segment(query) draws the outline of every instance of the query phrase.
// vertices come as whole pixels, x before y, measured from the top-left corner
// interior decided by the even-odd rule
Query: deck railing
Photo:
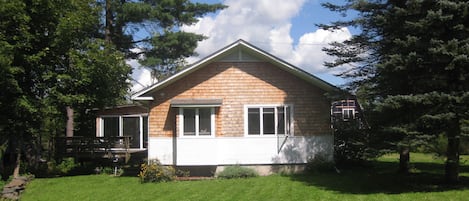
[[[113,158],[117,156],[124,156],[126,163],[130,157],[129,148],[130,150],[130,144],[131,136],[101,137],[89,137],[75,136],[73,137],[59,137],[55,138],[55,149],[58,156],[62,156],[77,157],[86,157],[95,158],[99,157],[104,158]]]

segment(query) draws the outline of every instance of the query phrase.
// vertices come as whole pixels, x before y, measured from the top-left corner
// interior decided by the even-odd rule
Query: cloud
[[[351,34],[347,28],[335,31],[328,31],[319,29],[310,31],[305,33],[298,39],[296,44],[291,35],[292,23],[293,18],[299,15],[301,10],[305,3],[305,0],[293,0],[289,1],[279,0],[260,0],[256,1],[248,0],[227,0],[223,3],[229,7],[221,11],[217,15],[202,17],[199,22],[192,26],[184,26],[182,30],[202,34],[210,38],[201,42],[196,50],[199,56],[195,58],[191,58],[188,62],[193,62],[239,39],[243,39],[280,58],[311,73],[327,73],[332,71],[323,66],[324,61],[328,61],[332,59],[323,52],[322,48],[327,46],[329,42],[338,41],[342,41],[351,37]]]
[[[131,60],[127,60],[126,63],[131,66],[133,67],[132,76],[131,74],[132,80],[130,81],[131,83],[131,93],[137,92],[150,85],[153,84],[153,80],[151,77],[151,71],[148,69],[143,67],[139,64],[137,60],[133,59]]]
[[[239,39],[243,39],[264,50],[308,72],[325,77],[331,77],[332,71],[323,66],[324,61],[328,61],[333,60],[322,51],[322,48],[327,46],[329,42],[338,41],[342,41],[351,37],[349,30],[345,28],[333,32],[319,29],[315,30],[313,26],[310,30],[301,27],[304,31],[303,35],[296,39],[291,36],[292,24],[292,20],[296,17],[300,16],[300,12],[310,12],[302,9],[307,2],[303,0],[227,0],[222,3],[229,7],[214,15],[210,15],[200,18],[199,22],[191,26],[184,26],[181,30],[202,34],[210,38],[199,43],[196,52],[200,55],[187,59],[190,64]],[[147,69],[136,69],[133,78],[144,85],[151,84],[151,80]],[[140,87],[134,85],[135,89]]]

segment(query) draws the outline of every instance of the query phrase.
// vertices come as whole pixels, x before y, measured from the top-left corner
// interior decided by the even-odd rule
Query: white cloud
[[[319,29],[317,30],[306,31],[298,40],[291,37],[292,19],[299,15],[302,8],[305,4],[306,0],[227,0],[222,3],[229,6],[217,14],[200,18],[199,22],[191,26],[184,26],[181,30],[202,34],[210,38],[199,43],[196,51],[200,56],[187,59],[190,64],[239,39],[243,39],[272,54],[292,64],[301,68],[310,73],[317,74],[330,74],[332,71],[323,66],[324,61],[332,60],[321,49],[331,42],[336,41],[341,41],[350,38],[351,34],[347,28],[332,32]],[[151,80],[149,76],[149,71],[145,69],[136,69],[133,77],[141,83],[145,85],[151,84]]]
[[[201,18],[199,22],[192,26],[184,26],[183,30],[202,34],[210,38],[201,42],[196,50],[199,55],[197,58],[191,58],[188,62],[192,62],[213,52],[239,39],[243,39],[276,56],[311,73],[323,73],[332,71],[323,66],[324,61],[331,59],[321,49],[334,41],[341,41],[350,38],[351,34],[347,28],[332,32],[319,29],[306,33],[299,38],[297,44],[294,44],[294,40],[290,34],[292,26],[291,22],[294,17],[299,15],[302,7],[306,2],[303,0],[293,0],[289,1],[279,0],[260,0],[256,1],[248,0],[227,0],[223,3],[229,7],[221,11],[218,15]]]
[[[131,92],[137,92],[150,85],[153,84],[153,80],[151,77],[151,72],[149,69],[142,67],[141,66],[138,62],[139,61],[132,59],[134,60],[127,60],[126,63],[134,68],[131,76],[132,78],[131,82],[132,86],[131,87]]]

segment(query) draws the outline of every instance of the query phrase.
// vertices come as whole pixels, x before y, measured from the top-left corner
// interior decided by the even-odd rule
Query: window
[[[121,116],[123,115],[115,116],[105,116],[101,117],[101,123],[100,130],[97,136],[104,137],[112,137],[127,136],[131,137],[130,146],[132,148],[138,148],[142,149],[147,147],[148,139],[148,116],[138,114],[140,115],[129,115]]]
[[[212,136],[214,133],[214,122],[215,118],[214,113],[214,108],[206,107],[208,108],[180,108],[180,129],[183,136]]]
[[[252,136],[259,136],[261,135],[270,136],[286,134],[286,135],[291,134],[291,106],[247,106],[246,112],[247,112],[245,123],[246,128],[245,128],[247,135]]]
[[[355,118],[354,117],[354,109],[343,109],[342,111],[343,115],[343,119],[346,120]]]

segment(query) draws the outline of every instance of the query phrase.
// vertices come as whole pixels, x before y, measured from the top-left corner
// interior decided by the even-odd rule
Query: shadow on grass
[[[306,184],[327,190],[331,190],[344,193],[359,194],[373,194],[377,193],[396,194],[410,192],[440,192],[450,190],[460,190],[469,189],[469,177],[461,176],[459,184],[453,185],[449,185],[444,182],[444,164],[430,163],[414,163],[411,173],[407,174],[400,174],[396,172],[398,164],[394,162],[374,162],[366,166],[341,169],[341,174],[334,171],[303,174],[290,176],[291,180],[304,182]],[[460,172],[469,172],[469,165],[460,165]]]

